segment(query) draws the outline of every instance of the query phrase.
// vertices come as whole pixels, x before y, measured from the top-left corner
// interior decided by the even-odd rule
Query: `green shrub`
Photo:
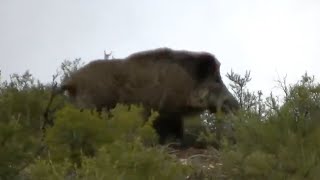
[[[66,157],[70,157],[73,163],[74,162],[80,163],[80,157],[81,153],[87,156],[93,156],[95,153],[102,145],[109,144],[115,141],[131,142],[138,138],[143,142],[150,144],[154,144],[157,137],[154,130],[150,124],[155,115],[153,115],[149,118],[151,122],[145,123],[142,116],[143,109],[144,108],[132,105],[130,107],[118,104],[109,114],[103,113],[99,115],[96,111],[85,110],[81,112],[76,108],[70,105],[66,106],[56,113],[55,125],[47,130],[46,140],[51,156],[53,160],[62,160]]]
[[[257,116],[251,116],[249,111],[239,115],[239,121],[236,125],[236,131],[237,145],[226,147],[222,153],[222,158],[224,174],[232,178],[241,179],[316,179],[320,171],[320,120],[320,86],[307,78],[308,82],[303,79],[300,84],[288,88],[288,92],[283,106],[273,106],[273,109],[270,109],[268,118],[262,119]]]
[[[183,179],[188,171],[188,167],[181,164],[174,157],[170,156],[164,148],[160,148],[154,144],[157,142],[157,136],[151,125],[152,121],[158,114],[153,112],[146,124],[143,118],[143,108],[140,106],[127,106],[118,104],[109,114],[100,114],[86,110],[81,112],[77,109],[69,105],[59,111],[56,116],[55,125],[47,130],[46,142],[48,145],[48,156],[34,163],[29,170],[29,176],[32,179],[37,179],[51,175],[53,179],[68,175],[73,168],[73,174],[76,179]]]
[[[181,164],[174,158],[170,156],[161,148],[147,147],[137,140],[133,142],[128,142],[118,141],[99,148],[99,149],[95,157],[90,157],[82,156],[82,164],[81,168],[73,166],[69,161],[54,162],[49,159],[36,161],[33,165],[30,166],[29,171],[26,176],[31,179],[43,179],[43,177],[50,179],[63,179],[66,177],[74,177],[71,179],[131,179],[135,180],[164,179],[172,180],[185,179],[186,174],[190,173],[190,167]]]
[[[31,75],[27,72],[21,76],[17,75],[11,76],[11,81],[0,82],[0,158],[0,177],[3,179],[11,179],[25,166],[33,159],[40,147],[41,135],[41,126],[43,119],[43,114],[50,90],[40,83],[35,84]]]

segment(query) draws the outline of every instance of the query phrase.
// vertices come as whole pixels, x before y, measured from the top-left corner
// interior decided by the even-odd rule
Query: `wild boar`
[[[159,112],[159,116],[155,121],[153,125],[160,137],[159,141],[162,145],[170,134],[179,139],[183,139],[183,117],[195,113],[199,113],[207,108],[212,112],[222,111],[227,113],[238,110],[239,106],[237,101],[227,89],[221,78],[220,71],[220,63],[212,54],[205,52],[194,52],[190,51],[174,50],[165,47],[157,49],[139,52],[122,59],[102,60],[96,60],[89,63],[77,71],[72,73],[70,77],[63,82],[61,87],[61,91],[67,91],[68,95],[77,106],[81,108],[94,108],[98,110],[114,108],[117,103],[128,104],[143,104],[148,110],[152,109]]]

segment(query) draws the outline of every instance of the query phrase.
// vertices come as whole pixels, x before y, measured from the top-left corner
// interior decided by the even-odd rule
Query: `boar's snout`
[[[221,94],[217,97],[216,108],[217,110],[221,109],[223,112],[228,113],[234,113],[240,109],[240,106],[238,101],[237,100],[231,93],[223,83],[223,85],[221,89],[219,94]],[[214,93],[213,91],[212,93]]]
[[[198,107],[208,109],[213,113],[217,113],[216,112],[221,110],[225,113],[234,113],[240,109],[240,105],[236,99],[225,86],[224,84],[217,84],[207,83],[209,84],[205,84],[194,91],[189,100],[190,105],[194,107]]]

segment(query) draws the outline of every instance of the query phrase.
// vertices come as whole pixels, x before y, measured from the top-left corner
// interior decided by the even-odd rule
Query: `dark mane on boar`
[[[167,137],[172,134],[179,139],[183,139],[183,123],[182,118],[190,113],[199,112],[209,108],[213,112],[220,109],[226,112],[230,112],[239,108],[236,100],[227,89],[221,79],[219,68],[221,63],[211,54],[204,52],[179,51],[166,48],[157,49],[135,53],[124,59],[100,60],[92,61],[72,74],[69,78],[62,83],[61,89],[67,91],[73,102],[81,108],[95,108],[99,110],[103,108],[110,109],[114,107],[117,103],[130,104],[143,104],[148,109],[153,109],[158,111],[160,115],[154,123],[155,128],[160,137],[160,143],[164,143]]]

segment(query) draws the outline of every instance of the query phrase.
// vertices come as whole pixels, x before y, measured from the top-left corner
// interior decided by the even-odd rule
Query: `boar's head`
[[[159,63],[170,63],[177,64],[183,68],[192,78],[197,84],[195,88],[191,94],[189,98],[189,106],[202,109],[206,108],[212,112],[216,112],[220,110],[227,113],[233,112],[239,110],[239,104],[235,97],[232,95],[225,85],[221,77],[220,70],[220,63],[215,56],[207,52],[198,52],[182,50],[173,50],[169,48],[159,48],[157,49],[151,50],[134,53],[126,58],[131,61],[153,61]]]

